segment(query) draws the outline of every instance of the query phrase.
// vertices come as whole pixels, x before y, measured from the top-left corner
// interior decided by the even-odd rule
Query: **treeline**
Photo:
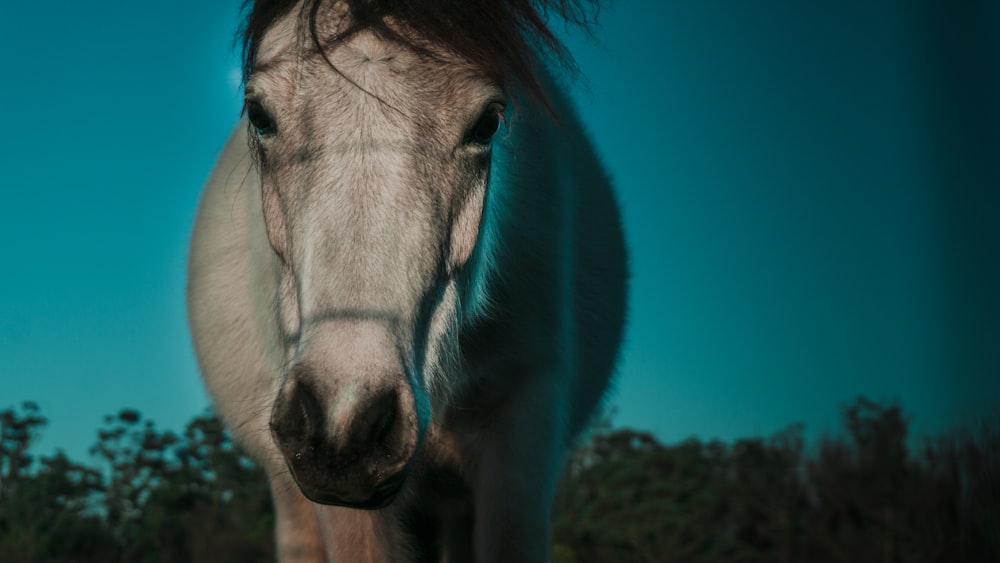
[[[89,453],[98,461],[96,467],[76,462],[60,452],[50,457],[32,455],[30,448],[47,422],[35,404],[29,402],[0,414],[0,562],[223,562],[274,561],[273,513],[265,474],[237,449],[217,418],[208,414],[191,420],[180,437],[171,431],[159,431],[151,421],[144,421],[138,411],[127,409],[106,418]]]
[[[580,450],[570,466],[558,504],[554,526],[557,561],[579,563],[614,562],[815,562],[819,563],[1000,562],[1000,412],[970,432],[927,440],[913,451],[908,447],[908,419],[897,405],[881,405],[862,398],[842,409],[843,430],[840,436],[824,438],[806,453],[801,426],[793,426],[767,439],[742,439],[731,445],[693,440],[667,447],[648,434],[627,429],[598,433]]]
[[[806,450],[799,425],[767,438],[746,439],[731,443],[690,441],[666,446],[647,433],[601,425],[576,453],[566,471],[557,500],[553,531],[553,563],[704,562],[1000,562],[1000,415],[963,434],[952,434],[909,448],[908,420],[899,407],[862,400],[843,408],[844,430]],[[264,473],[237,449],[217,419],[209,414],[193,419],[181,435],[160,430],[132,409],[107,417],[91,450],[97,465],[81,464],[62,455],[36,456],[30,450],[47,421],[33,403],[0,412],[0,561],[205,562],[274,561],[273,512]]]

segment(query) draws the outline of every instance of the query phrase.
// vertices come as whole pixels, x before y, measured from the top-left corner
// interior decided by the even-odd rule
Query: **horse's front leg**
[[[551,509],[564,452],[565,437],[562,422],[565,417],[562,391],[553,380],[528,381],[512,394],[477,442],[476,446],[480,451],[475,468],[475,541],[476,563],[542,563],[549,560]]]
[[[302,495],[297,486],[289,478],[285,477],[271,477],[271,489],[275,512],[275,527],[277,559],[280,563],[324,563],[326,559],[324,551],[323,538],[320,532],[319,525],[312,503]]]
[[[391,507],[380,510],[366,510],[314,504],[315,510],[326,546],[327,559],[333,563],[401,563],[414,560],[409,551],[409,541],[401,531],[394,511]]]

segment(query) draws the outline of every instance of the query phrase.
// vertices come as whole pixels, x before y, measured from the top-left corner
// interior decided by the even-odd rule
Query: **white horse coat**
[[[237,440],[269,473],[275,503],[279,557],[283,561],[546,561],[552,498],[568,449],[599,404],[613,372],[624,323],[626,266],[619,212],[609,182],[565,95],[546,71],[539,78],[552,111],[536,98],[523,95],[505,110],[486,104],[496,95],[490,81],[454,61],[429,60],[363,31],[330,49],[330,63],[295,56],[305,42],[294,11],[266,31],[247,90],[253,127],[241,122],[225,146],[202,197],[193,236],[189,272],[189,317],[200,368],[217,410]],[[413,94],[413,87],[445,78],[448,84],[430,94]],[[503,111],[508,122],[484,142],[493,125],[489,111]],[[458,134],[474,122],[472,141]]]

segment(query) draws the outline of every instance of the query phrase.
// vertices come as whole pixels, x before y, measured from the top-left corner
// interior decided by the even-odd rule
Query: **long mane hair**
[[[571,73],[577,72],[572,57],[551,29],[549,21],[551,15],[589,31],[600,10],[599,0],[343,0],[350,16],[350,25],[332,38],[320,38],[317,28],[317,17],[323,4],[338,0],[246,0],[244,4],[245,17],[238,41],[242,42],[244,82],[252,74],[263,34],[278,20],[290,12],[294,6],[304,1],[302,13],[314,44],[320,51],[363,30],[370,30],[382,38],[400,43],[427,55],[426,48],[409,34],[400,33],[400,29],[410,30],[428,42],[442,46],[476,65],[505,88],[515,82],[545,102],[545,97],[534,72],[537,60],[549,57]]]

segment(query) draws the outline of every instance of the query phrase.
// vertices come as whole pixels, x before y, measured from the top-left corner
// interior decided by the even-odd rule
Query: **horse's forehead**
[[[293,56],[298,43],[297,22],[297,10],[292,10],[269,27],[262,37],[258,52],[254,63],[256,67],[274,65],[284,60],[288,60]]]
[[[350,10],[343,1],[322,2],[315,21],[316,33],[315,38],[309,29],[308,18],[303,16],[301,5],[291,10],[272,24],[264,33],[254,63],[254,69],[281,67],[284,75],[301,75],[301,69],[293,71],[294,66],[326,67],[331,61],[341,70],[348,70],[368,62],[382,62],[396,76],[415,75],[425,78],[424,83],[434,82],[434,77],[426,74],[432,73],[443,64],[449,68],[444,74],[460,82],[467,82],[483,76],[484,72],[439,46],[424,42],[417,32],[396,28],[392,17],[385,22],[402,37],[408,37],[421,45],[421,49],[434,54],[433,59],[439,64],[430,64],[411,49],[396,42],[381,38],[377,33],[363,30],[352,34],[345,41],[332,41],[351,24]],[[325,46],[325,53],[321,53],[313,38]]]
[[[350,38],[331,47],[334,38],[350,24],[350,15],[345,3],[339,2],[325,2],[316,17],[316,36],[320,43],[327,46],[326,58],[339,59],[338,65],[344,63],[351,67],[354,63],[372,61],[386,61],[404,53],[405,49],[396,43],[379,38],[376,34],[364,31],[353,34]],[[256,57],[255,68],[303,64],[328,64],[313,41],[314,37],[307,24],[308,19],[301,14],[299,7],[284,15],[265,31]]]

